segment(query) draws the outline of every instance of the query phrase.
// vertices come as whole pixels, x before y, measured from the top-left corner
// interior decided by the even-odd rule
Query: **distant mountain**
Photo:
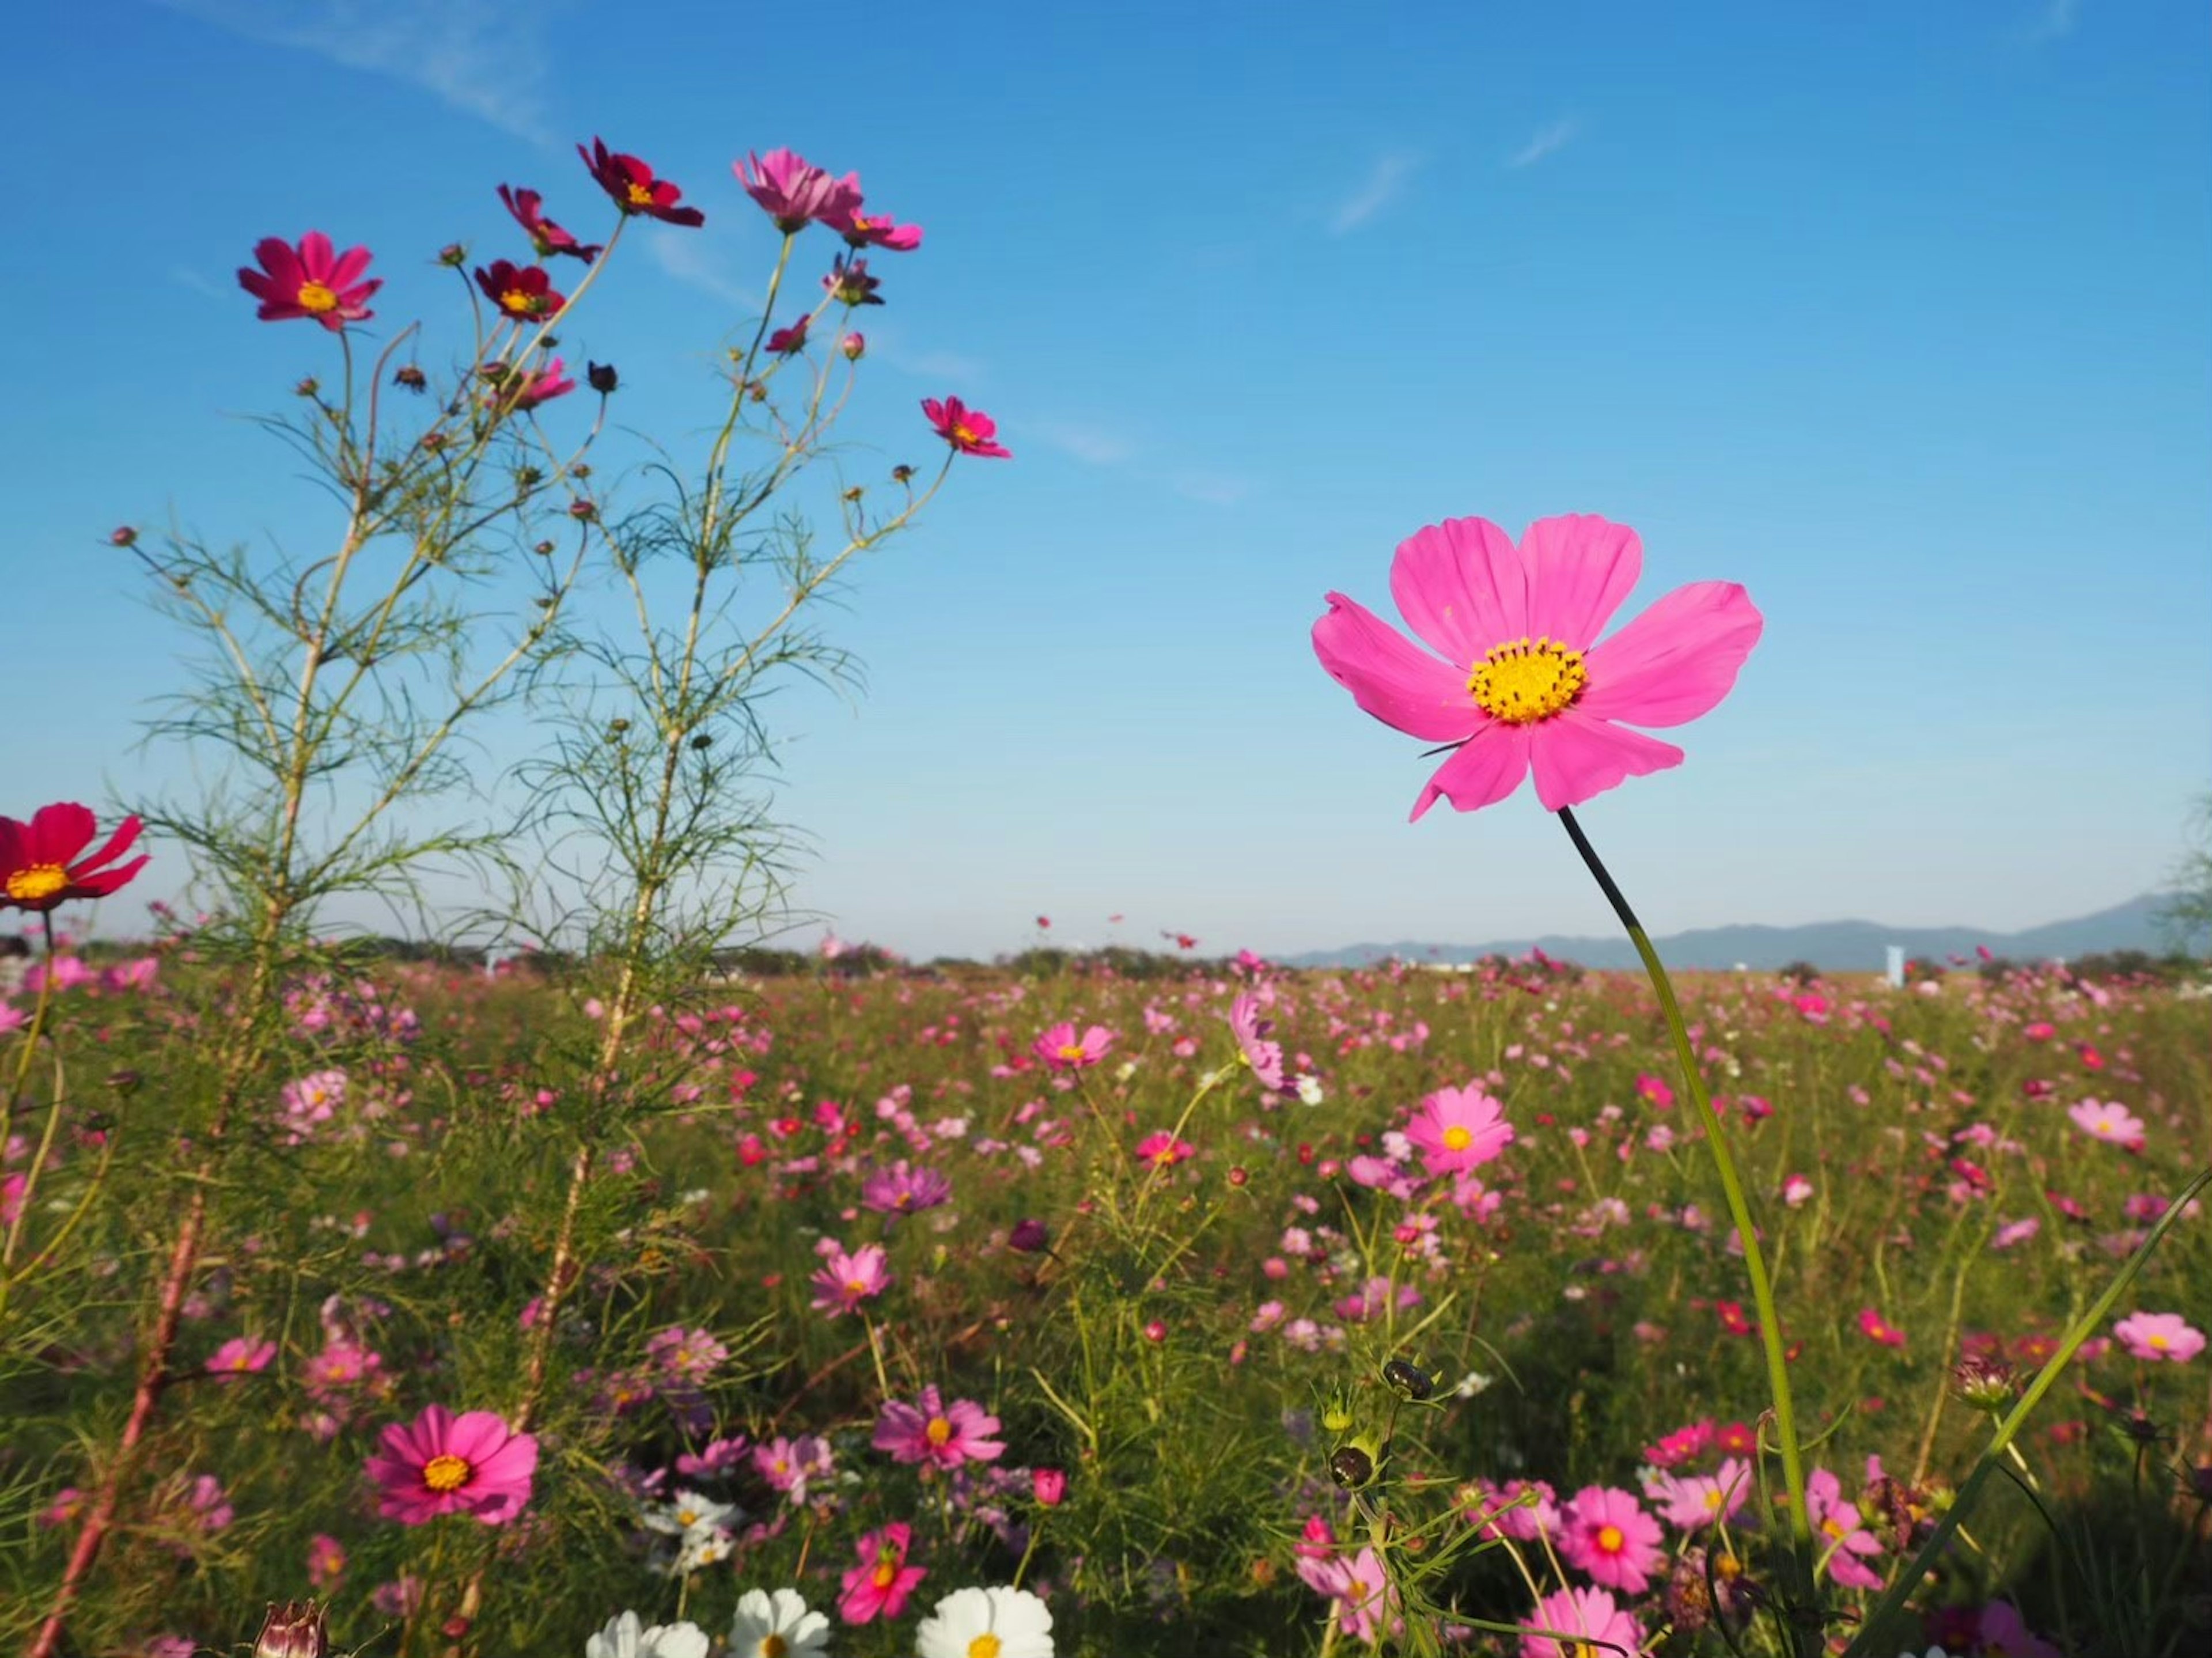
[[[1766,971],[1801,960],[1831,972],[1882,970],[1888,945],[1902,945],[1908,957],[1942,960],[1953,955],[1972,957],[1977,944],[2014,960],[2035,961],[2129,949],[2160,953],[2165,943],[2154,921],[2164,897],[2151,893],[2106,910],[2009,934],[1964,926],[1893,927],[1866,921],[1842,920],[1790,926],[1737,926],[1687,931],[1654,941],[1668,967],[1725,970],[1740,965]],[[1595,969],[1634,969],[1638,959],[1625,933],[1605,937],[1546,936],[1469,945],[1443,945],[1411,941],[1383,944],[1364,944],[1286,958],[1285,965],[1306,967],[1358,966],[1394,958],[1412,962],[1468,962],[1488,955],[1524,956],[1533,948]]]

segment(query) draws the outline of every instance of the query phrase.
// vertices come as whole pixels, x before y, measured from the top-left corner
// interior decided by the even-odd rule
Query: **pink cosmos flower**
[[[1577,1588],[1566,1588],[1542,1599],[1522,1626],[1529,1631],[1553,1630],[1583,1638],[1563,1643],[1549,1636],[1530,1633],[1522,1637],[1519,1658],[1616,1658],[1639,1651],[1644,1637],[1643,1627],[1604,1590]]]
[[[985,458],[1011,458],[1011,452],[997,442],[995,421],[980,410],[970,410],[956,396],[941,400],[926,398],[921,404],[925,416],[937,433],[951,445],[956,452]]]
[[[903,1522],[893,1522],[875,1532],[864,1534],[857,1543],[858,1564],[842,1573],[839,1609],[842,1619],[849,1625],[864,1625],[880,1616],[888,1620],[898,1618],[907,1600],[927,1574],[926,1569],[906,1564],[912,1529]]]
[[[1515,1129],[1503,1119],[1503,1105],[1474,1084],[1463,1088],[1444,1088],[1425,1097],[1405,1130],[1407,1139],[1421,1150],[1429,1174],[1467,1172],[1495,1159],[1515,1138]]]
[[[276,1343],[240,1336],[222,1344],[209,1358],[204,1368],[207,1375],[221,1382],[264,1371],[277,1351]]]
[[[394,1424],[382,1430],[381,1451],[368,1459],[367,1473],[379,1485],[379,1514],[411,1527],[450,1513],[467,1513],[486,1525],[499,1525],[513,1518],[530,1501],[538,1445],[534,1436],[513,1434],[501,1417],[489,1412],[471,1412],[456,1418],[440,1405],[427,1407],[411,1425]]]
[[[311,1588],[325,1593],[335,1587],[343,1577],[348,1564],[347,1552],[338,1540],[328,1534],[318,1533],[311,1538],[307,1556],[307,1569]]]
[[[237,276],[240,287],[261,301],[257,315],[262,320],[312,319],[331,331],[340,331],[347,323],[364,321],[374,316],[365,303],[382,285],[382,279],[360,280],[373,258],[368,249],[357,246],[337,255],[329,236],[311,229],[295,248],[279,238],[263,239],[253,250],[261,271],[240,267]]]
[[[1844,1498],[1838,1477],[1826,1468],[1815,1468],[1807,1480],[1807,1510],[1817,1545],[1822,1549],[1821,1564],[1833,1582],[1841,1586],[1865,1589],[1880,1589],[1883,1580],[1863,1561],[1882,1552],[1881,1541],[1867,1526],[1856,1504]]]
[[[1195,1146],[1167,1131],[1157,1131],[1141,1140],[1134,1150],[1137,1159],[1158,1169],[1168,1169],[1195,1154]]]
[[[1370,1546],[1363,1548],[1350,1562],[1333,1562],[1341,1579],[1332,1589],[1340,1606],[1339,1621],[1347,1638],[1372,1645],[1379,1643],[1386,1629],[1397,1622],[1398,1595],[1376,1551]]]
[[[1260,1017],[1258,999],[1249,993],[1239,995],[1233,999],[1228,1019],[1243,1060],[1265,1088],[1273,1093],[1287,1091],[1283,1051],[1280,1044],[1271,1039],[1272,1024]]]
[[[1311,636],[1320,662],[1366,712],[1411,736],[1456,746],[1422,792],[1411,815],[1418,820],[1441,795],[1465,812],[1504,799],[1533,768],[1540,802],[1549,811],[1579,804],[1627,779],[1680,764],[1683,751],[1618,724],[1672,727],[1706,714],[1728,695],[1764,623],[1741,586],[1707,581],[1676,588],[1601,644],[1597,638],[1641,574],[1641,543],[1633,531],[1586,514],[1535,521],[1516,547],[1498,525],[1474,517],[1424,528],[1396,550],[1390,583],[1399,609],[1428,652],[1347,597],[1333,592]]]
[[[839,180],[787,149],[775,149],[763,156],[754,152],[748,160],[732,162],[732,170],[747,194],[765,210],[786,235],[794,234],[815,220],[834,224],[836,218],[857,212],[860,201],[857,174]]]
[[[773,331],[767,338],[766,348],[772,354],[781,355],[793,355],[803,350],[807,342],[810,316],[803,314],[793,325]]]
[[[1483,1536],[1534,1543],[1545,1537],[1557,1537],[1562,1523],[1554,1489],[1542,1480],[1512,1480],[1501,1487],[1477,1479],[1464,1494],[1462,1507],[1468,1520],[1478,1525]]]
[[[1584,1487],[1567,1503],[1557,1546],[1563,1558],[1602,1585],[1633,1594],[1644,1593],[1662,1557],[1661,1526],[1643,1509],[1632,1494],[1620,1488]]]
[[[703,224],[703,215],[699,210],[675,206],[684,193],[678,186],[657,176],[650,166],[636,156],[610,151],[602,140],[595,137],[590,151],[579,143],[577,152],[595,179],[624,216],[641,215],[673,225],[696,228]]]
[[[891,1281],[885,1249],[880,1244],[870,1244],[849,1254],[841,1246],[834,1246],[824,1256],[824,1265],[812,1275],[814,1308],[831,1317],[858,1311],[863,1303],[883,1293]]]
[[[1990,1602],[1982,1608],[1977,1631],[1978,1650],[1988,1658],[2064,1658],[2060,1648],[2030,1631],[2018,1610],[2008,1602],[2001,1600]]]
[[[873,1171],[863,1181],[861,1206],[873,1212],[893,1216],[918,1213],[939,1206],[951,1199],[953,1187],[948,1176],[926,1167],[910,1167],[906,1159],[899,1159],[886,1169]]]
[[[968,1461],[991,1462],[1004,1455],[1004,1443],[990,1436],[1000,1430],[1000,1420],[970,1400],[956,1400],[947,1407],[935,1386],[926,1386],[913,1406],[897,1400],[885,1401],[872,1443],[902,1464],[922,1464],[951,1470]]]
[[[2086,1099],[2068,1109],[2069,1120],[2090,1137],[2133,1151],[2140,1151],[2145,1144],[2144,1123],[2124,1106],[2115,1102]]]
[[[106,868],[135,842],[143,827],[138,817],[128,817],[96,851],[85,853],[97,832],[94,813],[79,803],[62,802],[40,807],[27,823],[0,816],[0,908],[13,907],[33,912],[48,912],[68,900],[107,896],[133,878],[149,859],[146,853],[118,867]]]
[[[2131,1357],[2142,1361],[2189,1362],[2205,1350],[2206,1335],[2188,1324],[2179,1314],[2138,1312],[2116,1322],[2113,1331]]]
[[[477,267],[474,274],[477,286],[503,316],[526,322],[549,318],[561,310],[566,302],[565,296],[551,287],[550,274],[538,264],[520,267],[501,258],[488,268]]]
[[[1079,1039],[1073,1022],[1062,1022],[1048,1028],[1033,1042],[1031,1052],[1051,1070],[1076,1070],[1099,1064],[1113,1044],[1115,1035],[1101,1025],[1089,1025]]]
[[[1859,1327],[1863,1334],[1880,1345],[1901,1350],[1907,1344],[1905,1332],[1885,1321],[1875,1309],[1862,1309],[1857,1320]]]
[[[784,1494],[795,1508],[805,1504],[810,1481],[825,1479],[834,1473],[834,1455],[828,1440],[817,1436],[801,1436],[794,1439],[780,1436],[754,1447],[751,1455],[755,1469],[772,1488]]]
[[[531,240],[536,252],[541,258],[566,254],[588,264],[603,250],[599,245],[582,246],[571,233],[544,216],[541,210],[542,195],[535,190],[514,188],[503,184],[497,188],[500,198]]]
[[[911,251],[920,246],[924,233],[920,226],[899,226],[886,214],[863,212],[858,175],[848,174],[838,184],[848,193],[816,216],[855,248],[878,246],[898,252]]]
[[[1748,1463],[1734,1457],[1725,1459],[1717,1473],[1685,1476],[1661,1475],[1649,1491],[1668,1522],[1686,1532],[1694,1532],[1717,1521],[1733,1520],[1750,1496],[1751,1472]]]

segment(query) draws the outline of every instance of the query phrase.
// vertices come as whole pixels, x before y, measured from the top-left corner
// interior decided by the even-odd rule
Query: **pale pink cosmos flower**
[[[1100,1063],[1115,1042],[1114,1034],[1098,1024],[1087,1027],[1079,1038],[1073,1022],[1060,1022],[1048,1028],[1034,1040],[1031,1052],[1052,1071],[1083,1069]]]
[[[1477,1524],[1482,1535],[1493,1539],[1507,1538],[1531,1544],[1559,1534],[1562,1522],[1553,1487],[1541,1480],[1512,1480],[1499,1487],[1485,1479],[1472,1481],[1461,1504],[1468,1520]]]
[[[209,1376],[221,1382],[264,1371],[276,1355],[276,1343],[240,1336],[221,1345],[209,1358],[204,1368]]]
[[[368,1459],[366,1472],[377,1483],[379,1514],[412,1527],[446,1514],[466,1513],[487,1525],[498,1525],[514,1518],[530,1500],[538,1445],[533,1435],[513,1433],[501,1416],[487,1412],[470,1412],[457,1418],[441,1406],[427,1406],[412,1424],[391,1424],[382,1431],[380,1451]]]
[[[1662,1559],[1662,1528],[1630,1492],[1621,1489],[1589,1486],[1577,1493],[1565,1507],[1557,1546],[1563,1558],[1601,1584],[1633,1594],[1644,1593]]]
[[[1695,1532],[1711,1523],[1733,1520],[1748,1498],[1751,1483],[1749,1465],[1740,1458],[1725,1458],[1717,1473],[1684,1476],[1662,1475],[1653,1482],[1649,1492],[1668,1523],[1685,1532]]]
[[[2069,1119],[2079,1128],[2093,1138],[2131,1150],[2141,1150],[2145,1142],[2144,1123],[2124,1106],[2117,1102],[2086,1099],[2068,1109]]]
[[[1272,1040],[1272,1023],[1261,1017],[1259,999],[1247,992],[1233,999],[1228,1018],[1243,1063],[1249,1066],[1261,1084],[1271,1092],[1280,1093],[1287,1090],[1283,1049],[1279,1042]]]
[[[1522,1622],[1526,1633],[1520,1646],[1520,1658],[1613,1658],[1639,1651],[1645,1636],[1642,1626],[1604,1590],[1577,1588],[1566,1588],[1540,1600],[1533,1614]],[[1552,1637],[1532,1632],[1543,1630],[1557,1631],[1581,1639],[1563,1643]]]
[[[1539,800],[1547,811],[1576,805],[1631,777],[1679,765],[1682,750],[1626,727],[1679,726],[1707,713],[1728,695],[1764,623],[1741,585],[1706,581],[1675,589],[1601,644],[1599,635],[1641,575],[1641,544],[1634,531],[1592,515],[1569,515],[1532,523],[1517,547],[1498,525],[1474,517],[1425,527],[1399,546],[1392,565],[1391,592],[1420,645],[1344,595],[1332,592],[1311,636],[1320,662],[1365,711],[1403,732],[1455,748],[1421,793],[1411,816],[1419,819],[1441,795],[1465,812],[1504,800],[1533,769]]]
[[[1882,1588],[1882,1578],[1863,1561],[1883,1552],[1880,1540],[1867,1526],[1857,1505],[1844,1497],[1838,1476],[1826,1468],[1815,1468],[1807,1479],[1807,1512],[1820,1555],[1820,1564],[1833,1582],[1843,1587],[1872,1590]]]
[[[2132,1357],[2143,1361],[2189,1362],[2205,1350],[2206,1336],[2186,1322],[2179,1314],[2138,1312],[2116,1322],[2113,1331]]]
[[[812,221],[830,222],[832,215],[842,216],[860,204],[857,174],[839,180],[787,149],[775,149],[763,156],[754,153],[747,161],[732,162],[732,169],[745,191],[787,235],[794,234]]]
[[[913,1405],[896,1400],[886,1401],[873,1436],[873,1446],[890,1454],[895,1461],[951,1469],[969,1461],[993,1461],[1003,1455],[1005,1444],[991,1436],[1000,1430],[1000,1420],[971,1401],[962,1400],[945,1406],[937,1388],[927,1385]]]
[[[1407,1140],[1421,1150],[1428,1172],[1432,1175],[1468,1172],[1496,1158],[1515,1138],[1515,1129],[1504,1120],[1502,1102],[1486,1093],[1478,1084],[1462,1088],[1445,1088],[1426,1096],[1404,1131]]]
[[[831,1317],[858,1311],[864,1303],[883,1293],[891,1281],[885,1249],[880,1244],[870,1244],[849,1254],[841,1246],[834,1244],[823,1256],[824,1265],[812,1275],[814,1308]]]

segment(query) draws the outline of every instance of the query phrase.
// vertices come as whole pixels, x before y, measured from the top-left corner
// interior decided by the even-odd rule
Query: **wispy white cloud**
[[[978,360],[944,348],[910,346],[894,325],[878,320],[884,313],[856,313],[854,323],[867,337],[869,355],[912,376],[944,382],[944,389],[967,395],[967,389],[988,378],[987,367]]]
[[[551,144],[550,61],[539,31],[544,9],[496,3],[496,0],[157,0],[172,9],[257,41],[301,50],[343,66],[386,76],[428,91],[450,106],[535,143]]]
[[[183,266],[172,266],[167,273],[171,281],[187,289],[207,298],[227,301],[234,297],[237,289],[225,288],[198,272]]]
[[[2043,9],[2022,33],[2021,38],[2025,43],[2032,45],[2044,44],[2063,37],[2073,32],[2078,21],[2079,0],[2047,0]]]
[[[758,295],[738,280],[718,255],[711,240],[696,229],[655,226],[647,235],[647,250],[657,265],[670,277],[733,307],[757,306]]]
[[[1192,471],[1172,475],[1168,481],[1179,495],[1204,504],[1225,507],[1239,504],[1250,495],[1253,486],[1249,480],[1232,475]]]
[[[1577,118],[1568,118],[1551,123],[1540,129],[1518,150],[1507,159],[1504,165],[1510,169],[1519,169],[1531,166],[1558,152],[1571,142],[1581,132],[1581,122]]]
[[[1135,452],[1135,445],[1121,434],[1099,427],[1048,420],[1033,428],[1045,444],[1085,464],[1096,466],[1111,466],[1127,461]]]
[[[1401,196],[1422,161],[1418,155],[1396,152],[1379,158],[1358,189],[1334,207],[1329,216],[1328,228],[1333,235],[1344,235],[1370,222]]]

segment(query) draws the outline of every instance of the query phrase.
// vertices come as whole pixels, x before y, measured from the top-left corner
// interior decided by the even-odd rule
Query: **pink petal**
[[[485,1461],[508,1438],[508,1430],[501,1417],[489,1412],[469,1412],[454,1419],[440,1448],[476,1467]]]
[[[336,259],[327,280],[329,285],[335,289],[343,289],[356,282],[371,262],[373,255],[366,246],[357,246],[349,250]]]
[[[112,870],[72,877],[72,885],[82,894],[91,896],[105,896],[126,885],[150,859],[150,854],[145,854]]]
[[[1470,667],[1494,646],[1528,634],[1528,575],[1522,557],[1502,528],[1481,518],[1465,518],[1424,528],[1398,547],[1392,564],[1391,586],[1394,600],[1414,632],[1451,662]]]
[[[1327,595],[1330,610],[1313,625],[1314,650],[1326,671],[1352,694],[1358,707],[1398,730],[1429,741],[1453,741],[1467,737],[1485,718],[1474,707],[1462,672],[1422,651],[1395,629],[1348,598],[1334,592]]]
[[[1575,710],[1598,720],[1620,720],[1640,726],[1664,727],[1681,724],[1707,713],[1729,694],[1741,665],[1760,635],[1764,621],[1741,585],[1712,581],[1690,584],[1668,592],[1586,656],[1589,685]]]
[[[1537,520],[1530,525],[1521,543],[1521,554],[1529,573],[1530,590],[1527,631],[1583,650],[1592,645],[1640,578],[1642,564],[1641,542],[1634,531],[1595,515],[1572,514]]]
[[[1534,726],[1531,757],[1539,801],[1547,811],[1578,805],[1633,776],[1643,775],[1680,764],[1686,756],[1678,747],[1592,717],[1577,706]]]
[[[27,853],[27,827],[11,818],[0,816],[0,869],[15,870],[30,861]]]
[[[325,234],[312,230],[303,236],[299,249],[299,264],[307,279],[329,284],[328,276],[334,254],[333,244]]]
[[[255,245],[255,258],[278,285],[295,288],[301,277],[300,261],[293,247],[280,238],[264,238]]]
[[[95,853],[77,861],[83,871],[95,871],[120,855],[136,841],[143,827],[142,820],[135,815],[125,819],[110,837]]]
[[[1449,798],[1456,811],[1471,812],[1501,800],[1514,793],[1528,773],[1530,747],[1528,727],[1481,718],[1474,734],[1433,774],[1409,817],[1417,822],[1440,796]]]

